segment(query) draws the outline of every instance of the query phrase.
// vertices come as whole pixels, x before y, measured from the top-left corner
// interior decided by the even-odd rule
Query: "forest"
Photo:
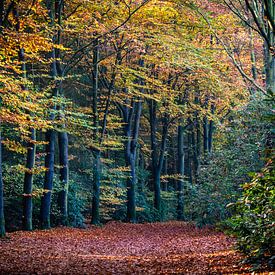
[[[275,206],[274,143],[275,41],[275,4],[274,0],[60,0],[0,0],[0,274],[250,274],[251,270],[271,271],[275,266],[274,245]]]

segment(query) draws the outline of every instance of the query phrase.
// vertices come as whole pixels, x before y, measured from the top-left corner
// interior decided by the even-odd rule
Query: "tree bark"
[[[44,187],[43,185],[44,190],[41,203],[41,225],[42,229],[49,229],[51,226],[50,220],[51,202],[52,191],[53,187],[54,167],[55,142],[55,137],[56,135],[55,130],[48,130],[46,134],[46,139],[45,139],[47,143],[46,147],[45,168],[47,169],[45,173]]]
[[[3,186],[2,169],[2,145],[1,130],[0,133],[0,237],[4,237],[5,235],[5,226],[4,209],[4,197]]]
[[[33,128],[30,129],[29,141],[27,145],[27,152],[26,167],[27,171],[25,172],[23,192],[23,212],[22,221],[24,230],[30,231],[33,229],[32,222],[32,213],[33,209],[32,202],[33,177],[33,169],[35,164],[36,144],[35,146],[36,136],[36,130]],[[27,81],[26,67],[25,58],[24,48],[20,48],[18,56],[19,58],[19,62],[21,62],[22,80]],[[26,90],[25,84],[21,85],[23,90]],[[19,20],[17,30],[19,32]],[[17,11],[15,11],[17,17],[18,16]]]
[[[139,131],[141,114],[142,108],[142,102],[139,97],[136,102],[132,103],[132,107],[131,110],[126,111],[124,117],[126,118],[127,122],[125,126],[125,135],[127,138],[125,145],[125,154],[126,166],[130,168],[130,174],[127,180],[127,221],[134,223],[136,222],[136,186],[137,179],[136,170],[136,162],[138,139]],[[128,117],[127,115],[128,112]]]
[[[210,153],[212,152],[213,138],[214,126],[214,122],[212,119],[209,121],[208,132],[208,152]],[[211,114],[214,115],[215,109],[215,107],[213,103],[211,106]]]
[[[96,225],[100,223],[99,219],[100,219],[99,207],[100,203],[100,189],[101,167],[101,156],[100,149],[96,148],[94,151],[94,162],[93,187],[92,210],[92,218],[91,223]],[[98,66],[99,56],[99,52],[98,41],[95,41],[93,52],[93,77],[92,75],[93,83],[93,91],[92,89],[93,95],[93,125],[95,129],[94,135],[94,139],[99,147],[98,129],[99,125],[98,106],[98,77],[99,73]]]
[[[207,154],[209,150],[208,149],[208,120],[206,116],[203,119],[203,148],[205,156]]]
[[[181,126],[182,122],[181,120],[179,121],[180,125],[178,127],[178,172],[179,176],[178,183],[178,189],[177,187],[178,195],[177,214],[177,219],[180,220],[184,220],[184,172],[185,174],[184,164],[185,160],[184,159],[184,129],[182,125]]]
[[[27,171],[25,172],[23,196],[23,229],[29,231],[33,230],[32,221],[32,212],[33,208],[32,203],[32,199],[33,177],[33,173],[32,169],[34,168],[35,162],[36,146],[34,142],[35,142],[36,138],[36,132],[34,128],[30,129],[31,134],[30,137],[31,140],[28,144],[26,165]]]
[[[168,118],[166,114],[164,115],[163,120],[163,124],[162,131],[160,148],[158,154],[157,133],[157,103],[153,100],[149,100],[150,125],[151,147],[152,172],[153,183],[154,191],[154,206],[160,215],[160,219],[162,219],[161,214],[161,173],[163,166],[165,155],[167,142],[168,132]]]
[[[59,132],[58,135],[59,153],[60,175],[60,179],[62,187],[62,189],[59,194],[59,205],[61,213],[61,224],[64,225],[68,225],[68,195],[69,173],[68,152],[68,134],[65,132]]]
[[[58,141],[59,159],[61,188],[62,188],[58,195],[58,203],[61,213],[61,225],[68,225],[68,199],[69,177],[69,168],[68,153],[69,139],[68,134],[65,129],[67,125],[63,124],[62,127],[62,131],[58,133]],[[56,40],[56,44],[61,45],[62,27],[62,17],[64,5],[64,0],[55,0],[55,16],[57,20],[58,28]],[[61,64],[61,56],[60,49],[55,49],[56,61],[56,65],[57,73],[61,80],[59,81],[58,88],[58,93],[64,97],[62,83],[63,85],[62,76],[63,78],[64,69]],[[62,110],[63,106],[58,106],[59,109]],[[64,116],[62,113],[60,117]]]
[[[188,126],[187,137],[187,141],[186,154],[185,152],[186,158],[185,166],[186,168],[186,173],[185,173],[188,178],[188,182],[189,180],[190,184],[193,184],[192,167],[192,135],[191,131],[190,126]]]
[[[45,190],[42,197],[41,204],[40,215],[41,213],[40,220],[41,226],[44,230],[50,228],[51,224],[50,219],[51,203],[51,199],[53,184],[54,171],[55,149],[55,142],[56,134],[54,129],[49,129],[46,133],[46,139],[47,144],[45,148],[46,149],[45,166],[46,170],[43,189]],[[54,85],[54,87],[52,90],[52,96],[58,96],[58,82],[56,79],[58,75],[57,70],[57,66],[55,48],[51,52],[48,58],[52,60],[51,67],[51,71],[50,75]],[[51,20],[50,25],[54,27],[55,21],[55,14],[54,1],[48,0],[47,5],[49,16]],[[56,105],[50,112],[50,117],[49,119],[53,121],[55,117],[54,111],[56,110]],[[55,37],[52,39],[55,40]]]

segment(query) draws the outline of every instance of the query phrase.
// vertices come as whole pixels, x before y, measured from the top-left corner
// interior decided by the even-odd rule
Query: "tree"
[[[56,133],[54,129],[49,129],[46,133],[46,141],[47,143],[45,149],[46,153],[45,160],[45,166],[46,170],[45,174],[44,185],[43,187],[45,191],[44,191],[41,202],[41,226],[44,230],[50,228],[50,219],[51,201],[53,184],[54,170],[55,148],[55,143]],[[48,58],[51,63],[51,72],[50,74],[53,86],[52,91],[52,96],[54,97],[58,95],[58,88],[57,75],[58,77],[57,69],[56,52],[54,47],[51,51]],[[50,20],[50,26],[54,26],[56,12],[55,8],[54,1],[48,0],[47,3],[47,7]],[[55,118],[55,114],[54,112],[56,109],[55,104],[50,112],[50,119],[52,122]],[[55,41],[55,38],[52,39]]]

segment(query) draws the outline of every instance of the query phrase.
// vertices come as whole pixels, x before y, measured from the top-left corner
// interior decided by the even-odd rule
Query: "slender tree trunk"
[[[154,191],[154,206],[159,212],[161,209],[161,184],[160,177],[161,171],[159,168],[159,160],[157,152],[157,140],[156,136],[157,132],[157,123],[156,110],[157,112],[156,106],[156,102],[152,100],[151,99],[149,103],[150,119],[150,125],[151,145],[151,150],[152,170],[153,185]]]
[[[213,138],[214,126],[214,122],[212,119],[209,121],[208,132],[208,152],[210,153],[212,152]],[[211,114],[214,115],[215,107],[213,103],[211,106]]]
[[[204,154],[206,155],[208,152],[208,120],[206,116],[203,119],[203,146]]]
[[[32,169],[34,168],[35,162],[36,146],[34,142],[36,139],[36,132],[34,128],[30,129],[31,133],[30,137],[31,141],[28,144],[27,155],[26,168],[28,169],[25,173],[24,184],[23,205],[23,229],[26,230],[30,231],[33,229],[32,222],[32,199],[33,177],[33,173]]]
[[[163,174],[166,175],[168,174],[168,156],[165,156],[164,159],[163,170]],[[162,190],[166,192],[168,191],[168,180],[165,180],[164,184],[163,182]]]
[[[199,161],[197,152],[197,148],[198,144],[196,143],[196,139],[195,128],[196,127],[192,126],[191,135],[191,139],[192,155],[193,171],[190,173],[193,173],[194,177],[193,178],[196,183],[197,177],[197,176],[199,165]]]
[[[130,111],[126,106],[124,112],[124,120],[126,123],[125,130],[125,134],[127,138],[126,142],[125,151],[126,165],[130,167],[130,175],[127,179],[127,221],[134,223],[136,222],[136,193],[137,177],[136,173],[137,157],[137,152],[139,132],[141,118],[142,108],[142,100],[139,96],[137,99],[132,100],[132,107]],[[140,67],[144,67],[144,60],[140,59],[139,64]],[[137,80],[140,85],[144,85],[143,79],[139,79]],[[141,88],[141,93],[143,93],[143,88]]]
[[[3,24],[3,22],[5,14],[5,0],[1,0],[3,1],[0,1],[0,33],[2,32]]]
[[[139,161],[138,160],[139,169],[140,169],[144,170],[145,168],[145,163],[143,153],[142,154],[141,149],[139,149],[138,159]],[[139,180],[139,187],[140,193],[144,193],[144,184],[146,180],[146,178],[142,177],[140,177]]]
[[[100,151],[97,147],[94,151],[94,164],[93,187],[92,210],[92,218],[91,223],[96,225],[100,223],[99,219],[100,219],[99,207],[100,203],[100,189],[101,167],[101,155]],[[99,52],[98,41],[95,41],[93,53],[93,109],[93,114],[94,118],[93,125],[95,129],[94,135],[94,139],[99,147],[98,127],[99,127],[98,104],[98,80],[99,73],[98,66],[99,56]]]
[[[180,178],[178,180],[178,189],[177,187],[178,195],[177,214],[177,219],[180,220],[184,220],[184,172],[185,174],[184,164],[185,160],[184,159],[184,129],[182,125],[180,124],[183,122],[179,121],[180,125],[178,127],[178,173]]]
[[[96,150],[94,156],[94,167],[93,186],[93,191],[92,210],[92,218],[91,223],[95,225],[98,225],[100,222],[100,213],[99,209],[100,203],[100,192],[101,164],[101,152],[98,150]]]
[[[27,171],[25,172],[23,192],[23,212],[22,221],[24,230],[30,231],[33,229],[32,222],[32,200],[33,178],[33,169],[35,164],[36,144],[35,146],[36,136],[36,132],[34,128],[31,128],[30,131],[29,141],[27,145],[27,154],[26,167]],[[21,74],[22,80],[26,81],[27,79],[24,48],[20,48],[18,56],[21,63],[22,76]],[[25,84],[22,84],[22,90],[26,90]],[[17,30],[19,32],[19,20]],[[15,11],[16,17],[18,16],[17,11]]]
[[[46,133],[46,140],[47,144],[46,147],[45,168],[47,169],[45,173],[44,188],[44,192],[42,197],[41,206],[41,225],[42,229],[49,229],[51,226],[50,220],[51,202],[52,191],[53,187],[54,168],[54,164],[55,142],[55,137],[56,135],[55,130],[48,130]]]
[[[154,190],[154,206],[160,213],[161,209],[161,172],[159,168],[157,166],[153,172]]]
[[[187,138],[187,142],[186,153],[185,155],[187,156],[186,161],[186,166],[185,164],[186,170],[186,174],[191,185],[192,184],[193,184],[192,167],[192,135],[190,127],[188,127]]]
[[[47,144],[45,150],[46,148],[45,166],[46,170],[45,174],[44,185],[43,187],[45,191],[44,191],[41,202],[40,217],[40,221],[42,229],[47,229],[51,227],[50,218],[51,204],[51,200],[53,185],[54,169],[55,147],[55,142],[56,134],[54,129],[49,129],[46,133],[46,140]],[[52,89],[52,95],[57,97],[58,93],[57,68],[56,54],[55,49],[52,49],[51,53],[48,58],[52,60],[51,67],[51,71],[50,75],[55,88]],[[51,19],[50,26],[53,27],[55,23],[55,12],[54,4],[55,4],[53,0],[47,0],[47,6],[50,19]],[[50,112],[50,117],[49,119],[53,121],[55,119],[55,115],[54,111],[56,110],[56,105]],[[53,41],[55,42],[56,37],[53,37]]]
[[[1,120],[0,122],[0,238],[5,237],[5,227],[4,208],[4,192],[3,187],[2,168],[2,137]],[[0,34],[2,34],[3,27],[3,23],[5,10],[5,1],[3,0],[4,1],[0,1]],[[2,103],[2,102],[0,97],[0,108]]]
[[[275,93],[275,56],[274,52],[275,36],[275,31],[272,26],[271,27],[269,23],[267,23],[267,37],[271,46],[268,46],[266,42],[265,45],[265,49],[266,55],[265,59],[266,75],[266,81],[267,91],[274,95]],[[266,13],[269,12],[269,16],[268,17],[273,23],[274,25],[275,19],[275,4],[273,0],[267,0],[266,3]]]
[[[59,132],[58,135],[59,153],[60,175],[60,179],[62,187],[62,189],[59,194],[59,205],[61,213],[61,224],[64,225],[68,225],[68,195],[69,173],[68,152],[68,134],[65,132]]]
[[[5,226],[4,209],[4,203],[3,186],[2,169],[2,145],[1,130],[0,133],[0,237],[4,237],[5,235]]]
[[[137,222],[136,221],[136,196],[135,192],[136,178],[136,169],[134,156],[131,154],[130,153],[127,157],[127,161],[130,168],[130,175],[127,180],[127,221],[133,223]]]
[[[167,142],[168,132],[168,118],[166,114],[163,119],[163,123],[161,141],[159,152],[158,155],[157,148],[157,115],[156,102],[151,99],[149,106],[150,117],[151,139],[151,148],[152,154],[151,152],[152,164],[152,171],[154,191],[154,206],[160,215],[160,219],[162,220],[161,211],[161,173],[165,156]]]
[[[257,80],[257,67],[255,51],[254,40],[253,32],[251,28],[249,28],[250,44],[251,53],[250,54],[252,67],[251,68],[252,75],[254,80]]]
[[[59,161],[60,171],[61,190],[58,195],[58,203],[61,213],[61,225],[68,225],[68,199],[69,177],[69,168],[68,153],[69,139],[68,134],[65,129],[67,125],[63,124],[62,127],[63,131],[58,133],[58,139]],[[56,39],[56,44],[61,46],[62,28],[62,17],[64,5],[64,0],[55,0],[55,16],[57,20],[58,28]],[[58,86],[58,90],[59,94],[63,96],[63,89],[62,85],[63,83],[62,79],[63,75],[63,71],[61,63],[61,56],[60,49],[55,49],[56,61],[56,65],[57,73],[61,80],[59,82]],[[62,110],[63,106],[58,106],[59,109]],[[62,113],[61,117],[65,115]]]
[[[138,102],[133,104],[131,110],[127,112],[129,112],[127,121],[128,121],[125,127],[125,135],[127,138],[125,148],[125,152],[126,166],[130,167],[130,175],[127,179],[127,221],[135,223],[136,221],[136,184],[137,180],[136,171],[136,165],[137,149],[139,132],[140,122],[142,107],[142,102],[140,98],[138,98]],[[132,120],[133,117],[133,122]]]

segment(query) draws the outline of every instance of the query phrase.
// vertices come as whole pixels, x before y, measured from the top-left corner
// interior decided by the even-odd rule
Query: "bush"
[[[243,194],[240,200],[235,204],[237,213],[231,220],[232,228],[237,236],[239,249],[247,255],[249,259],[256,263],[260,263],[264,260],[270,260],[274,252],[272,246],[274,244],[275,226],[274,220],[275,216],[274,208],[275,198],[274,181],[275,183],[274,163],[270,160],[264,169],[259,173],[254,174],[252,181],[243,185]]]
[[[70,178],[68,185],[68,226],[79,227],[84,227],[84,218],[83,213],[86,207],[87,203],[87,190],[83,190],[79,183],[80,178],[76,175],[70,174]],[[56,175],[54,181],[54,186],[52,194],[51,220],[52,226],[56,226],[61,224],[61,214],[60,209],[58,203],[59,197],[59,193],[62,189],[62,185],[60,181]]]

